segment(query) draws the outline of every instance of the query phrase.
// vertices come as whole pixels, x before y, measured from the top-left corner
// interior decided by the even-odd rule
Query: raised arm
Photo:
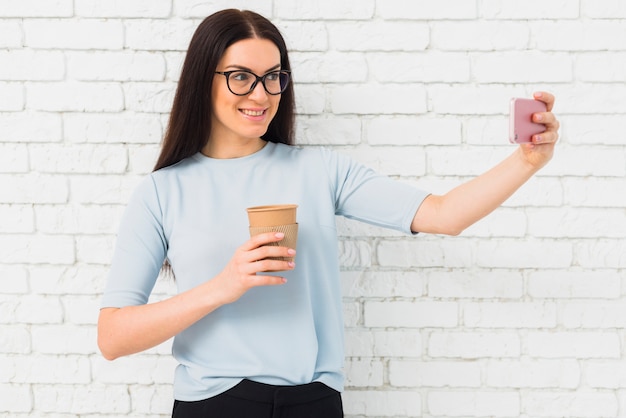
[[[414,232],[421,232],[453,235],[457,235],[470,226],[490,213],[498,207],[539,170],[549,162],[553,155],[555,144],[558,138],[559,123],[552,111],[554,103],[554,95],[544,92],[536,92],[533,98],[545,102],[547,106],[547,112],[533,114],[534,122],[546,124],[546,131],[532,138],[532,143],[520,145],[512,155],[485,173],[455,188],[443,195],[431,195],[426,198],[416,213],[411,227]]]

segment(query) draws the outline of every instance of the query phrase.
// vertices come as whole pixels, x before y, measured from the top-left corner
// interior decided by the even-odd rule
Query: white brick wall
[[[275,20],[290,45],[298,103],[298,142],[304,145],[329,145],[403,181],[440,193],[481,172],[513,150],[506,138],[508,99],[545,88],[556,93],[562,138],[553,162],[492,215],[457,237],[420,236],[415,238],[346,220],[339,220],[347,347],[345,409],[347,417],[625,417],[626,413],[626,88],[626,4],[618,0],[447,0],[443,1],[359,0],[329,1],[253,0],[0,0],[0,417],[59,417],[68,418],[167,417],[171,408],[172,364],[168,343],[131,357],[108,363],[99,355],[95,340],[98,305],[120,215],[133,187],[154,163],[189,38],[203,16],[225,7],[251,8]],[[172,293],[171,282],[157,284],[155,299]]]

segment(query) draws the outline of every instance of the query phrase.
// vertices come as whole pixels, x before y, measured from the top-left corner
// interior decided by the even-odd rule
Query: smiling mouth
[[[240,111],[244,114],[248,116],[262,116],[265,112],[265,110],[255,110],[241,109]]]

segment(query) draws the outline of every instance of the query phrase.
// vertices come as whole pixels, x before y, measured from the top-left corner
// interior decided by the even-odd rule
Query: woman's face
[[[213,146],[217,143],[226,143],[244,145],[254,139],[258,140],[265,133],[279,106],[280,95],[271,95],[266,92],[261,82],[258,82],[253,91],[243,96],[238,96],[232,93],[227,86],[227,81],[225,75],[215,74],[212,89],[212,126],[209,141],[213,141]],[[228,47],[218,64],[216,71],[222,72],[236,70],[248,70],[261,77],[269,72],[281,69],[280,52],[276,45],[271,40],[251,38],[239,41]]]

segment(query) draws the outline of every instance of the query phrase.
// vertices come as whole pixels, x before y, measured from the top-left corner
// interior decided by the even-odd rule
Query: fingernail
[[[288,251],[287,251],[289,255],[295,255],[296,251],[293,249],[288,249]]]
[[[280,238],[280,239],[284,238],[284,236],[285,234],[281,232],[277,232],[275,235],[276,238]]]
[[[538,113],[535,117],[535,119],[538,123],[539,122],[543,120],[543,116],[539,114]]]
[[[294,267],[295,265],[295,263],[290,261],[291,262],[288,262],[289,267]]]
[[[535,142],[540,142],[542,141],[542,137],[539,135],[538,134],[535,138]]]

